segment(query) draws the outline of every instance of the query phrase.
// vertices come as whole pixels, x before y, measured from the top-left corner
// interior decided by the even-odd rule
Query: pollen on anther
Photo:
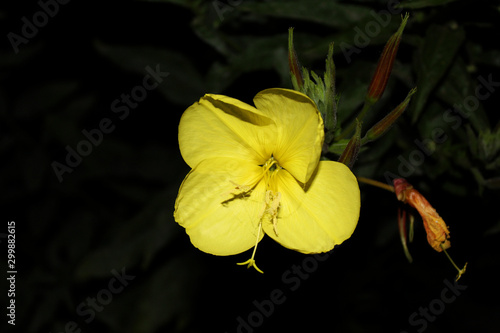
[[[264,208],[262,213],[261,218],[266,215],[268,215],[270,221],[273,225],[273,229],[277,237],[278,235],[277,226],[278,218],[278,214],[280,205],[281,197],[281,192],[274,192],[270,190],[267,190],[265,199]]]

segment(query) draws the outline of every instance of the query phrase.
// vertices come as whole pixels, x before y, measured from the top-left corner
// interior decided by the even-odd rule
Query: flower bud
[[[345,149],[340,157],[338,161],[346,165],[352,169],[353,166],[357,158],[361,144],[361,139],[360,135],[361,131],[361,123],[357,122],[356,129],[355,133],[348,143]]]
[[[386,44],[377,65],[375,73],[370,84],[366,98],[368,104],[373,104],[379,100],[385,89],[392,70],[394,61],[397,53],[403,31],[408,20],[409,14],[406,14],[398,30],[390,38]]]
[[[389,129],[403,113],[407,107],[410,101],[412,95],[416,92],[417,88],[413,88],[408,94],[405,100],[381,120],[368,130],[363,139],[362,144],[372,141],[377,139],[387,132]]]

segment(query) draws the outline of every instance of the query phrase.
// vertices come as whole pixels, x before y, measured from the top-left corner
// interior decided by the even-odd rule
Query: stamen
[[[231,180],[229,180],[234,186],[235,184],[235,191],[239,191],[239,193],[230,192],[233,194],[237,194],[236,195],[243,193],[248,192],[251,190],[250,186],[242,185],[238,184]]]
[[[246,197],[252,189],[250,186],[238,184],[231,180],[229,180],[235,187],[231,190],[222,194],[223,197],[227,197],[231,195],[234,196],[230,199],[226,199],[228,200],[223,201],[223,204],[233,200],[234,199]]]
[[[264,272],[258,268],[256,264],[254,259],[256,252],[257,247],[259,240],[262,227],[262,220],[259,224],[257,238],[256,237],[256,242],[252,255],[250,259],[246,261],[241,263],[237,263],[237,265],[247,265],[247,268],[253,267],[259,272],[263,274]]]
[[[278,215],[281,198],[281,193],[277,191],[275,179],[277,173],[283,168],[279,165],[278,161],[271,157],[263,166],[264,180],[266,185],[266,189],[264,206],[260,215],[261,220],[265,215],[269,215],[269,219],[273,224],[273,229],[277,237],[278,235],[277,227]]]
[[[266,209],[265,213],[269,214],[270,218],[272,221],[273,225],[273,229],[276,235],[277,236],[278,236],[277,227],[277,218],[279,206],[280,206],[281,195],[280,191],[275,194],[270,190],[269,189],[266,193],[266,205],[267,209]]]

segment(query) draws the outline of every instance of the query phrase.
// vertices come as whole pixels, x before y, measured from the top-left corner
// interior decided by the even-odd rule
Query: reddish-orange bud
[[[438,252],[442,252],[450,247],[450,233],[444,221],[426,199],[404,179],[400,178],[393,180],[396,195],[399,200],[410,205],[418,211],[422,218],[425,230],[426,230],[428,243]]]
[[[398,30],[389,39],[384,48],[371,81],[366,98],[369,102],[373,104],[380,98],[384,91],[391,73],[401,39],[403,31],[408,19],[409,15],[406,14]]]
[[[347,165],[351,170],[357,158],[361,144],[361,139],[360,135],[361,131],[361,125],[358,121],[357,124],[355,133],[348,143],[346,147],[341,155],[337,161],[346,165]]]

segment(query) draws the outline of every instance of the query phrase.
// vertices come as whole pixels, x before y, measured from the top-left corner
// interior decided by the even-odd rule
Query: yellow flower
[[[274,88],[265,90],[257,94],[254,100],[255,107],[226,96],[207,94],[185,111],[179,124],[179,146],[183,158],[192,169],[183,181],[176,200],[174,216],[177,222],[185,228],[193,245],[203,251],[216,255],[234,255],[255,247],[251,259],[244,263],[262,272],[255,264],[255,249],[265,233],[286,248],[305,253],[319,253],[328,251],[351,236],[358,221],[360,205],[359,187],[356,178],[344,164],[331,161],[320,161],[324,132],[323,121],[313,101],[304,94],[291,90]]]

